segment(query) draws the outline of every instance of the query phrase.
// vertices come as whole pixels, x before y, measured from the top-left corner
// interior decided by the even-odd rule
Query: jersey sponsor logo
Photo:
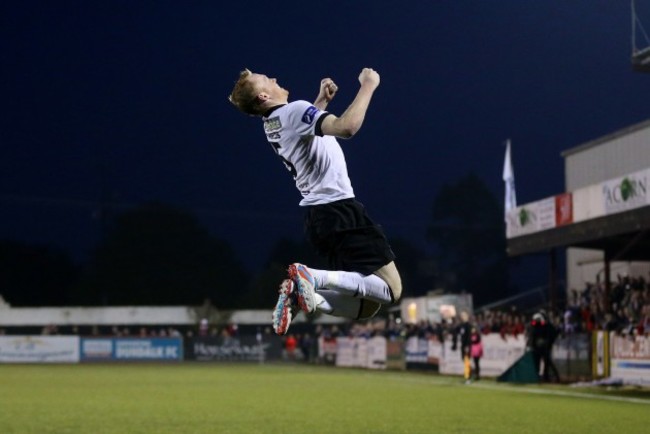
[[[278,130],[282,128],[282,125],[279,117],[275,117],[273,118],[267,119],[264,123],[264,129],[266,133],[268,133],[272,131]]]
[[[309,125],[313,123],[314,119],[315,116],[318,111],[318,110],[315,106],[310,106],[305,112],[302,117],[302,122],[309,124]]]

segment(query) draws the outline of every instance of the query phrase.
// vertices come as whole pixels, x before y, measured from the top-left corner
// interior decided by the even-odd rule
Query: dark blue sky
[[[230,240],[250,267],[258,265],[278,236],[303,237],[298,190],[265,141],[259,120],[239,114],[225,99],[240,70],[245,67],[274,76],[297,99],[314,100],[322,77],[333,77],[340,91],[328,109],[340,115],[355,95],[359,70],[369,66],[381,73],[381,81],[360,134],[343,144],[356,194],[391,236],[405,237],[422,247],[432,201],[442,184],[453,182],[473,169],[503,201],[502,169],[505,139],[511,138],[518,202],[525,203],[564,191],[564,165],[559,152],[649,118],[650,75],[631,72],[630,2],[621,0],[530,1],[510,0],[294,2],[68,1],[5,1],[0,8],[1,99],[0,142],[0,237],[59,245],[82,259],[99,236],[99,222],[92,216],[98,202],[108,191],[121,209],[156,199],[192,210],[217,236]],[[640,18],[650,29],[650,0],[637,0]]]

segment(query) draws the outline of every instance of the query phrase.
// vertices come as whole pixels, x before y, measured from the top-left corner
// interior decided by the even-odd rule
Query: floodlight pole
[[[611,263],[611,254],[608,249],[605,249],[604,254],[604,304],[606,312],[611,312],[610,300],[611,282],[611,271],[610,267]]]
[[[638,27],[648,41],[648,37],[636,13],[635,0],[631,0],[631,28],[632,32],[631,36],[632,56],[631,54],[632,67],[634,71],[644,73],[650,73],[650,46],[640,49],[637,48],[636,40],[637,26],[637,20],[638,22]]]
[[[635,4],[635,0],[631,0],[631,27],[632,31],[631,38],[632,51],[633,55],[637,52],[636,46],[636,17]]]
[[[552,248],[549,252],[549,292],[550,312],[553,312],[557,306],[557,258],[556,249]]]

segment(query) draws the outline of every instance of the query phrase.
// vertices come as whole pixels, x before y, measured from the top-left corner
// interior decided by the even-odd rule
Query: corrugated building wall
[[[565,191],[569,192],[577,189],[636,172],[650,167],[650,119],[624,129],[573,148],[561,153],[565,160]],[[567,250],[567,290],[582,290],[587,282],[593,282],[604,277],[604,254],[597,250],[571,248]],[[612,280],[616,280],[618,275],[642,276],[648,278],[650,264],[635,262],[613,262],[611,266]]]
[[[643,122],[568,150],[561,154],[565,159],[565,190],[570,191],[629,174],[650,167],[650,119]]]

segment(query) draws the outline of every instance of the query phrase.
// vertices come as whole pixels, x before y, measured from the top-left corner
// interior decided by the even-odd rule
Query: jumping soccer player
[[[383,304],[395,303],[400,299],[402,291],[401,279],[394,262],[395,256],[381,228],[372,221],[362,204],[356,200],[348,173],[344,154],[336,138],[347,139],[353,137],[362,125],[371,99],[380,82],[380,75],[371,68],[364,68],[358,78],[360,87],[354,100],[340,117],[324,111],[339,89],[329,77],[321,80],[319,94],[313,103],[302,100],[288,102],[289,92],[278,84],[275,78],[245,70],[241,72],[229,99],[242,113],[262,118],[266,138],[291,174],[302,197],[300,205],[306,208],[305,223],[307,237],[321,255],[327,257],[331,268],[336,271],[313,269],[299,263],[288,265],[288,278],[280,284],[279,296],[273,315],[273,326],[276,334],[285,335],[293,318],[299,309],[307,313],[319,311],[332,315],[354,319],[367,319],[373,317]]]

